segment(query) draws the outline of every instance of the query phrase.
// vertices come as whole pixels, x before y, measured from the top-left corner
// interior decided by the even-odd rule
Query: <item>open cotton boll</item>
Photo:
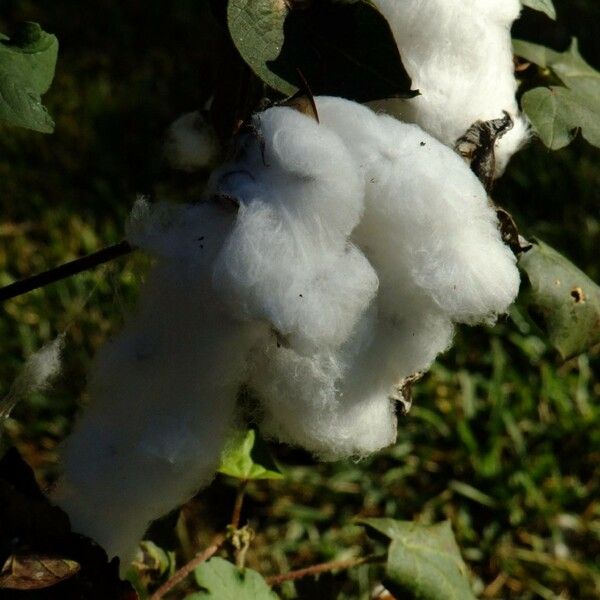
[[[207,122],[199,111],[195,111],[182,115],[171,124],[167,132],[163,152],[170,166],[175,169],[190,172],[211,167],[216,163],[220,153],[220,146],[215,132],[211,125]]]
[[[316,98],[317,107],[322,122],[337,131],[354,153],[356,162],[361,166],[366,188],[365,215],[351,237],[363,251],[377,272],[380,280],[380,302],[383,310],[401,316],[412,312],[406,306],[425,307],[429,304],[455,321],[471,323],[491,320],[508,309],[518,293],[519,277],[515,258],[500,237],[495,213],[480,182],[458,155],[415,125],[403,123],[385,115],[374,116],[368,108],[338,98]],[[355,124],[353,128],[348,127],[349,120]]]
[[[29,356],[10,388],[7,394],[0,402],[0,436],[3,421],[10,416],[11,411],[18,402],[33,393],[44,389],[52,379],[58,375],[61,367],[61,353],[64,343],[64,335],[59,336],[36,352]]]
[[[420,95],[408,100],[391,99],[375,105],[405,121],[415,122],[446,145],[452,146],[474,122],[500,119],[507,110],[514,123],[513,127],[496,144],[496,173],[501,174],[512,154],[521,147],[529,136],[526,119],[520,114],[515,96],[517,85],[514,72],[510,26],[519,14],[521,7],[519,0],[374,0],[375,4],[387,19],[394,35],[404,65],[412,80],[413,89],[419,89]]]
[[[246,359],[253,345],[269,337],[268,326],[252,323],[240,323],[231,319],[210,286],[210,263],[202,258],[203,252],[209,251],[197,235],[212,223],[203,221],[190,207],[182,207],[190,217],[196,215],[196,224],[176,231],[167,230],[166,237],[187,238],[192,245],[184,252],[185,244],[178,246],[173,257],[159,258],[140,294],[139,308],[119,335],[100,350],[90,374],[90,403],[65,444],[63,461],[64,475],[56,500],[68,513],[74,530],[95,538],[111,556],[118,555],[125,561],[130,558],[149,523],[187,500],[213,477],[227,432],[232,425],[238,389],[246,378]]]

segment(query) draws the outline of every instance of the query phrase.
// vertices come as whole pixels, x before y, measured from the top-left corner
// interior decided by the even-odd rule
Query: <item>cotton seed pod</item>
[[[316,102],[321,124],[337,132],[351,151],[365,186],[365,214],[351,237],[367,257],[379,276],[379,292],[358,322],[352,335],[344,344],[307,356],[285,347],[269,348],[264,356],[258,356],[250,384],[262,400],[264,411],[261,427],[265,435],[309,449],[325,460],[366,455],[395,441],[394,405],[390,398],[397,382],[418,371],[427,370],[436,356],[451,345],[455,322],[490,321],[506,310],[517,294],[519,282],[514,256],[502,242],[494,213],[481,184],[458,155],[415,125],[404,124],[344,99],[317,97]]]

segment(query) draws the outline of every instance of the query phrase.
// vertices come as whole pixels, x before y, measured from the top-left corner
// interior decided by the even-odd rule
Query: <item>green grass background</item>
[[[600,599],[600,359],[597,351],[563,364],[515,309],[512,319],[504,319],[494,328],[461,329],[454,349],[443,356],[416,389],[413,410],[401,420],[398,445],[365,461],[317,465],[304,453],[273,447],[287,474],[283,482],[252,484],[244,516],[257,532],[247,562],[267,575],[325,560],[358,555],[370,547],[360,529],[350,522],[354,516],[386,516],[429,523],[449,517],[473,575],[475,590],[485,598]],[[193,198],[199,179],[167,173],[161,159],[161,139],[167,125],[181,113],[202,105],[218,72],[214,69],[214,41],[204,1],[137,1],[4,0],[0,6],[0,30],[9,33],[15,22],[33,19],[58,36],[62,45],[56,78],[45,100],[57,123],[52,137],[0,125],[0,286],[122,239],[124,220],[137,192]],[[85,400],[85,373],[95,350],[120,324],[133,303],[145,261],[133,256],[5,303],[0,318],[0,394],[6,392],[25,356],[60,332],[68,331],[63,373],[51,391],[35,395],[17,407],[7,425],[6,442],[16,444],[46,486],[56,477],[57,446],[67,433],[78,405]],[[524,232],[538,235],[576,261],[593,279],[600,280],[600,152],[579,139],[568,149],[552,154],[535,141],[515,158],[495,191],[495,199],[512,211]],[[600,69],[600,6],[596,0],[558,1],[560,27],[541,19],[518,25],[518,34],[564,47],[571,33],[581,38],[583,55]],[[234,492],[231,482],[219,479],[181,513],[178,538],[166,539],[172,519],[157,534],[165,545],[176,544],[183,559],[226,523]],[[365,566],[350,573],[321,578],[317,591],[308,583],[283,592],[309,598],[368,598],[377,573]]]

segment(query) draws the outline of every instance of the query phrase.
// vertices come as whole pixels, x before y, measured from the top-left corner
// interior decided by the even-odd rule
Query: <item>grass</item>
[[[600,597],[600,356],[595,352],[563,364],[518,310],[494,328],[462,329],[454,349],[443,357],[416,388],[413,410],[402,421],[396,446],[360,463],[315,464],[308,455],[280,446],[272,446],[287,475],[283,481],[251,484],[243,516],[257,532],[248,555],[248,564],[267,574],[370,551],[370,544],[352,520],[357,516],[387,516],[429,523],[449,518],[474,577],[475,590],[484,598],[588,600]],[[137,192],[191,197],[198,183],[166,174],[160,162],[160,138],[167,124],[181,112],[202,104],[212,72],[198,33],[203,23],[201,2],[182,1],[167,10],[161,2],[95,0],[81,11],[65,0],[48,3],[33,0],[5,1],[0,9],[0,31],[21,19],[36,19],[60,37],[62,50],[56,81],[46,100],[58,123],[52,137],[9,128],[0,128],[0,285],[117,241],[122,237],[122,223]],[[145,261],[133,256],[6,303],[0,321],[0,395],[7,390],[25,356],[62,331],[68,331],[64,373],[53,389],[18,406],[8,423],[5,443],[15,443],[46,485],[56,478],[57,446],[68,431],[85,390],[85,374],[94,350],[118,327],[134,299]],[[568,255],[591,276],[600,281],[600,153],[579,140],[570,148],[553,154],[534,143],[514,160],[495,193],[496,200],[511,210],[526,233],[536,233]],[[181,512],[178,539],[172,532],[173,517],[156,528],[156,537],[165,547],[177,546],[181,556],[191,553],[227,521],[235,494],[231,482],[221,477]],[[296,586],[301,598],[367,599],[378,572],[365,566],[347,574],[321,577],[316,590],[309,581]],[[585,48],[597,48],[597,37],[587,23],[598,11],[593,2],[563,3],[556,3],[583,39]],[[292,598],[291,584],[282,593]]]

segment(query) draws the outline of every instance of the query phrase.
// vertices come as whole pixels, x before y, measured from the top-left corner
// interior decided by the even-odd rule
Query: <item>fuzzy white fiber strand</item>
[[[410,100],[389,99],[375,105],[405,121],[416,123],[445,144],[451,146],[475,122],[501,118],[504,110],[508,112],[515,125],[496,144],[496,164],[497,176],[503,172],[509,159],[525,142],[529,135],[526,119],[520,114],[515,96],[517,86],[514,70],[510,27],[521,11],[520,0],[373,0],[375,4],[389,22],[406,69],[420,95]]]
[[[219,143],[215,132],[211,125],[205,120],[200,111],[195,111],[182,115],[171,124],[167,132],[163,150],[165,157],[172,168],[188,172],[204,169],[214,166],[219,156],[220,150]]]
[[[178,207],[159,205],[153,209],[139,201],[135,210],[129,240],[159,257],[141,291],[139,307],[122,332],[101,349],[92,368],[89,384],[90,404],[84,411],[64,449],[64,477],[56,498],[70,516],[74,530],[92,536],[112,555],[130,558],[149,523],[185,501],[212,478],[227,433],[232,423],[237,392],[246,376],[246,358],[250,348],[265,331],[254,324],[240,324],[229,317],[210,285],[210,267],[233,221],[231,216],[212,204]]]
[[[59,336],[28,357],[5,397],[0,402],[0,428],[3,419],[7,418],[14,407],[18,402],[33,393],[43,390],[60,371],[61,365],[61,354],[64,343],[64,335]]]

